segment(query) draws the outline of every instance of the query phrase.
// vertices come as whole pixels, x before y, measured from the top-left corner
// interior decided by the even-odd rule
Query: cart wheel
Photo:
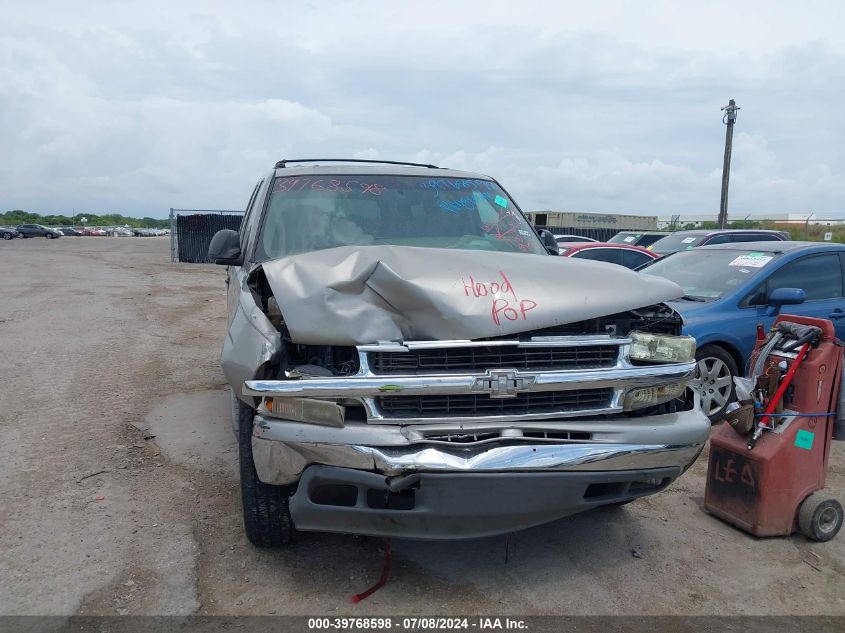
[[[843,509],[840,503],[834,499],[827,498],[822,492],[813,493],[803,501],[799,508],[798,523],[801,533],[813,540],[820,542],[830,541],[839,531],[843,524]]]

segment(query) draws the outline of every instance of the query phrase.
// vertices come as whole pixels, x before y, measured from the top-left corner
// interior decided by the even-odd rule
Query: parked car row
[[[170,231],[165,229],[149,228],[132,229],[132,234],[137,237],[148,237],[168,235]]]
[[[700,246],[755,241],[784,241],[789,239],[789,235],[783,231],[763,230],[726,229],[724,230],[694,230],[673,232],[663,231],[621,231],[609,240],[603,243],[588,237],[569,235],[554,235],[559,255],[563,256],[602,261],[618,264],[634,269],[662,256]]]
[[[65,236],[102,236],[125,237],[139,236],[144,237],[169,235],[169,229],[146,228],[110,227],[49,227],[39,224],[21,224],[16,227],[0,227],[0,237],[5,240],[10,240],[16,238],[44,237],[48,239],[53,239]]]

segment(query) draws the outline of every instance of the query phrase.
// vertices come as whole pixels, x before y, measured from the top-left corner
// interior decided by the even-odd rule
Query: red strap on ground
[[[391,542],[389,538],[385,538],[384,543],[384,561],[381,575],[379,579],[375,584],[365,591],[361,593],[352,596],[351,601],[354,605],[370,596],[386,584],[390,574],[391,562],[392,557],[391,548]]]

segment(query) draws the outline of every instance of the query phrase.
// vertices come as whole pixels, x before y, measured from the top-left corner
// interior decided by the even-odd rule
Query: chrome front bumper
[[[259,478],[267,484],[285,485],[295,483],[309,465],[318,464],[378,473],[389,478],[420,472],[439,473],[480,473],[638,470],[673,466],[683,471],[697,458],[709,434],[710,422],[697,407],[691,411],[647,417],[609,420],[603,418],[548,422],[532,426],[558,436],[564,433],[589,435],[589,440],[577,441],[533,440],[497,427],[500,434],[496,439],[464,445],[448,442],[428,440],[433,426],[393,426],[349,424],[340,429],[284,420],[260,415],[256,416],[252,441],[253,457]],[[478,423],[470,430],[463,428],[464,432],[483,432],[487,426]]]

